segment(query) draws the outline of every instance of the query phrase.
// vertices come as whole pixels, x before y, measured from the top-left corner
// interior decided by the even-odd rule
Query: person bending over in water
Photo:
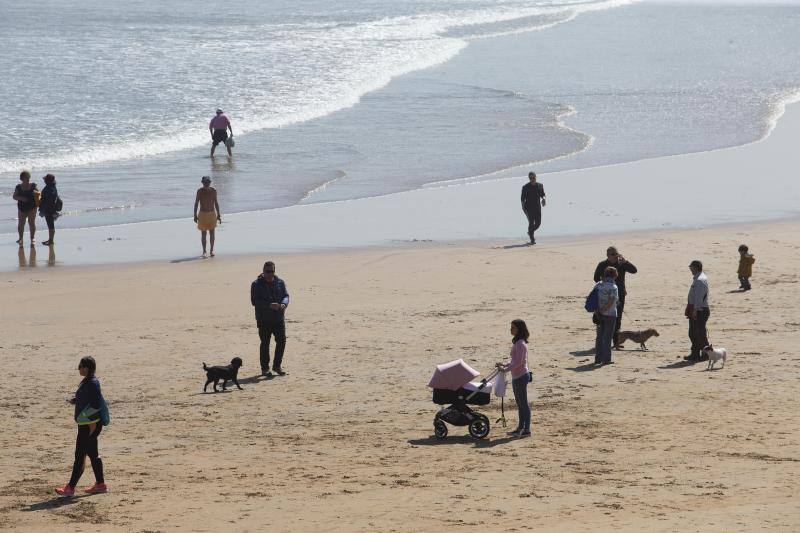
[[[230,131],[231,138],[233,134],[230,120],[221,109],[217,109],[215,115],[211,120],[209,124],[209,129],[212,139],[212,145],[210,155],[213,159],[215,151],[217,145],[221,142],[225,144],[229,157],[232,157],[232,152],[228,138],[228,131]]]
[[[203,257],[206,257],[206,245],[207,233],[210,234],[210,256],[214,258],[215,230],[218,221],[221,222],[221,214],[217,198],[217,190],[210,186],[212,179],[208,176],[202,176],[202,187],[197,190],[194,208],[194,220],[197,224],[198,229],[201,231],[201,240],[203,252]],[[200,207],[199,213],[198,206]]]

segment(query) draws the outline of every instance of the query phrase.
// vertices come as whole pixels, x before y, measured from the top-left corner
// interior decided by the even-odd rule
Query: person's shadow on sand
[[[276,376],[265,376],[261,374],[256,374],[256,375],[241,379],[239,381],[240,384],[249,384],[258,383],[264,381],[268,381],[272,380]]]
[[[582,365],[571,368],[566,369],[576,372],[580,372],[593,371],[602,368],[602,365],[597,365],[592,362],[588,363]]]
[[[506,250],[510,249],[523,248],[527,248],[532,246],[531,244],[526,242],[526,243],[517,244],[509,245],[502,246],[502,249]]]
[[[70,497],[56,497],[37,503],[31,504],[21,510],[24,512],[32,512],[36,511],[57,509],[59,508],[78,503],[81,499],[89,497],[90,495],[77,495]]]
[[[582,357],[591,355],[595,355],[595,351],[596,351],[594,347],[591,348],[586,350],[580,350],[569,352],[570,355],[577,357]]]
[[[205,259],[204,257],[200,256],[193,256],[191,257],[181,258],[175,259],[170,261],[171,264],[175,264],[187,262],[196,261]]]
[[[689,367],[696,365],[696,361],[679,360],[679,361],[661,366],[657,367],[660,369],[677,369]]]

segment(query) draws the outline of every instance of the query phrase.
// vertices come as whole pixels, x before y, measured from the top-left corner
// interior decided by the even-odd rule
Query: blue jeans
[[[611,347],[616,321],[616,317],[599,314],[598,319],[595,350],[595,363],[598,364],[611,362]]]
[[[518,430],[530,431],[531,416],[531,412],[527,397],[527,386],[530,381],[528,372],[526,374],[512,380],[512,388],[518,408]]]

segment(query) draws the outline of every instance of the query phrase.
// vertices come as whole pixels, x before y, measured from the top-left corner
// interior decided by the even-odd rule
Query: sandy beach
[[[796,531],[800,526],[800,449],[796,343],[800,337],[796,300],[800,222],[796,220],[738,227],[576,238],[524,248],[505,243],[413,244],[370,250],[223,258],[214,261],[28,270],[3,274],[3,299],[10,331],[0,349],[8,370],[1,444],[0,527],[22,531],[211,531],[226,527],[242,531],[410,531],[432,530],[517,531]],[[432,437],[433,404],[426,384],[435,364],[462,357],[484,373],[509,353],[508,323],[519,316],[531,326],[533,438],[514,441],[495,423],[487,440],[476,442],[455,426],[443,442]],[[66,480],[73,452],[74,426],[65,398],[78,385],[77,360],[93,353],[113,418],[99,440],[111,494],[57,501],[52,490]],[[624,329],[657,328],[661,334],[643,352],[629,342],[612,366],[588,371],[594,331],[583,305],[594,267],[612,242],[640,269],[629,277]],[[257,335],[249,299],[249,284],[266,258],[275,260],[292,297],[288,318],[287,376],[267,381],[258,377]],[[689,352],[682,312],[690,277],[686,264],[695,256],[704,260],[711,285],[710,338],[731,352],[725,369],[707,372],[704,363],[684,367],[679,360]],[[202,362],[223,364],[235,356],[243,357],[242,391],[203,395]],[[737,245],[746,241],[757,258],[751,293],[736,292]],[[493,422],[501,415],[498,398],[483,410]],[[505,407],[510,424],[517,422],[511,396]],[[79,487],[92,481],[88,470]]]
[[[0,353],[6,373],[0,407],[0,530],[31,532],[427,532],[800,532],[800,304],[800,149],[799,2],[705,2],[614,0],[467,0],[258,2],[67,2],[36,0],[0,7],[5,123],[0,166],[0,298],[4,309]],[[511,320],[524,319],[530,329],[532,437],[508,436],[518,421],[513,392],[477,409],[492,421],[488,437],[474,440],[465,427],[450,426],[446,439],[434,437],[432,391],[426,386],[437,365],[461,358],[485,375],[509,357]],[[628,275],[623,330],[658,329],[644,350],[631,341],[613,355],[614,365],[594,366],[595,328],[583,305],[596,267],[613,244],[639,271]],[[76,425],[70,400],[79,384],[78,361],[93,355],[112,419],[99,438],[108,494],[84,495],[94,479],[88,464],[74,497],[58,498],[75,460]],[[250,285],[270,259],[288,288],[286,376],[262,376]],[[723,369],[683,360],[690,350],[684,311],[694,258],[703,261],[710,283],[709,340],[729,353]],[[54,172],[64,207],[50,247],[43,217],[17,244],[18,178],[24,168],[38,181]],[[192,208],[203,175],[211,176],[222,211],[213,258],[204,255]],[[542,224],[531,246],[519,193],[532,169],[547,192]],[[204,393],[204,365],[224,365],[241,357],[240,389]],[[236,147],[209,155],[210,116],[219,107],[230,117]],[[745,243],[756,258],[751,291],[738,290],[738,246]]]

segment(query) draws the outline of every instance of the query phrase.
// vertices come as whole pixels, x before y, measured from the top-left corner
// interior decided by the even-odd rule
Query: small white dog
[[[714,348],[713,345],[709,345],[703,348],[703,352],[708,356],[708,365],[707,370],[713,369],[716,362],[721,360],[722,364],[720,368],[724,368],[726,360],[727,354],[727,350],[724,348]]]

